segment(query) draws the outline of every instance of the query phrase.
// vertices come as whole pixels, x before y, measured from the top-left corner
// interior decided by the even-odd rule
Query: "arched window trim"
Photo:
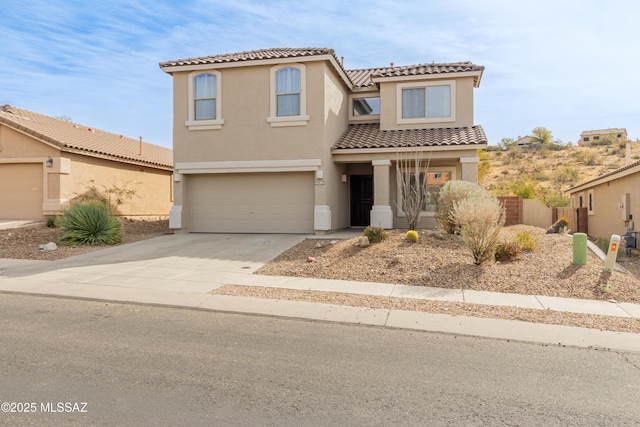
[[[306,107],[306,69],[305,65],[297,63],[279,65],[271,68],[270,73],[270,116],[266,119],[272,127],[297,126],[303,126],[307,124],[309,120]],[[277,116],[277,75],[278,71],[288,68],[292,68],[300,70],[300,114],[292,116]]]
[[[206,71],[198,71],[190,73],[188,79],[188,118],[184,125],[190,130],[212,130],[221,129],[224,122],[222,115],[222,101],[221,78],[221,72],[214,70],[208,70]],[[195,80],[199,75],[210,74],[216,76],[216,118],[211,120],[195,120]]]

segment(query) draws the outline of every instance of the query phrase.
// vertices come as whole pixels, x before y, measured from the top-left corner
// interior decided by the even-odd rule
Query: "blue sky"
[[[633,140],[640,138],[640,87],[637,76],[640,69],[640,3],[636,0],[547,0],[525,1],[501,0],[420,0],[416,1],[358,0],[237,0],[111,0],[102,2],[82,0],[24,0],[3,2],[0,15],[0,105],[9,104],[47,115],[69,117],[75,122],[169,147],[172,142],[172,78],[160,70],[158,64],[168,60],[275,47],[326,47],[335,49],[338,57],[344,56],[346,69],[437,62],[471,61],[486,68],[479,88],[475,92],[475,123],[483,126],[491,144],[497,144],[502,138],[523,136],[539,125],[548,128],[559,141],[576,143],[582,130],[625,127]]]

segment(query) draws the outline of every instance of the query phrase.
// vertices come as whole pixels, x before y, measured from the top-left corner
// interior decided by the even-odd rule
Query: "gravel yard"
[[[357,245],[357,238],[335,242],[331,245],[331,240],[306,240],[278,257],[258,270],[256,274],[351,280],[357,281],[386,283],[523,294],[620,301],[640,303],[640,282],[635,276],[614,271],[611,275],[603,273],[603,261],[589,250],[587,266],[573,266],[572,239],[566,235],[546,234],[542,229],[520,225],[503,228],[502,240],[510,240],[518,231],[527,230],[539,239],[538,249],[532,252],[522,252],[520,260],[478,266],[473,263],[473,258],[459,236],[421,231],[419,243],[413,244],[405,240],[403,231],[390,231],[388,240],[362,248]],[[623,264],[629,268],[634,268],[639,258],[636,254],[633,261]],[[309,262],[310,257],[316,260]]]
[[[49,228],[43,223],[38,223],[18,228],[4,229],[0,230],[0,258],[44,260],[56,260],[105,248],[102,246],[68,246],[58,245],[57,249],[52,251],[40,251],[39,246],[51,242],[57,243],[58,238],[62,235],[62,230],[58,228]],[[168,220],[151,220],[147,221],[137,220],[123,220],[124,229],[122,245],[159,236],[169,232],[168,225]]]

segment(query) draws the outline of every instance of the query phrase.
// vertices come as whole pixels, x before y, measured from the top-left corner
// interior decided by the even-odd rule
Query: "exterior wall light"
[[[49,157],[45,164],[47,166],[45,167],[51,168],[53,164],[53,159],[50,157]]]

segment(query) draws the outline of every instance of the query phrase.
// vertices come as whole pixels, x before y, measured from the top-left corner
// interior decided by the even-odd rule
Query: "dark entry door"
[[[351,226],[366,226],[370,225],[370,214],[373,204],[373,177],[370,175],[353,175],[350,177],[351,207]]]

